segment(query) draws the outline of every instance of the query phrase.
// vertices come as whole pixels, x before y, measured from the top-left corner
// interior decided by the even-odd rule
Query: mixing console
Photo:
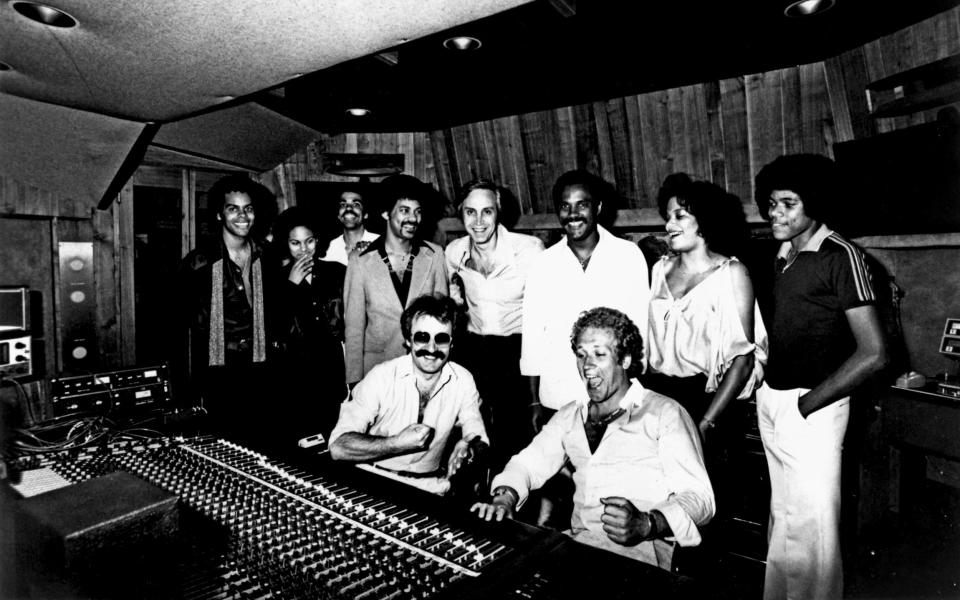
[[[206,582],[197,597],[228,597],[242,590],[241,597],[427,598],[457,581],[476,577],[492,563],[512,551],[505,545],[472,535],[437,519],[400,506],[319,475],[307,473],[227,441],[202,438],[178,441],[167,438],[149,444],[122,442],[95,451],[49,456],[42,464],[68,481],[76,482],[118,470],[130,472],[155,485],[180,496],[182,503],[227,528],[231,542],[221,561],[220,582]]]
[[[436,497],[355,469],[310,463],[308,469],[281,462],[220,438],[165,438],[142,441],[114,441],[91,448],[22,457],[20,469],[39,476],[25,477],[19,491],[25,502],[55,486],[69,486],[113,472],[128,472],[180,498],[180,527],[175,541],[155,539],[147,573],[124,572],[123,567],[107,567],[115,591],[99,597],[183,598],[197,600],[322,598],[326,599],[483,599],[487,598],[550,599],[601,596],[607,599],[633,598],[639,588],[655,596],[686,597],[668,572],[570,541],[566,536],[509,521],[498,524],[483,523],[463,510],[453,511]],[[42,484],[32,493],[23,486]]]

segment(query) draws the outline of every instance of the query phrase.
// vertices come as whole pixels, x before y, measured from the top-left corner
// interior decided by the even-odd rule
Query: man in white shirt
[[[480,411],[480,399],[470,372],[449,360],[457,314],[456,304],[449,297],[438,295],[419,296],[402,314],[401,327],[408,354],[377,365],[352,389],[351,398],[341,406],[339,419],[330,436],[330,454],[333,459],[362,463],[360,467],[442,496],[450,489],[449,477],[489,444]],[[454,426],[459,427],[462,436],[453,449],[445,469],[440,463]]]
[[[596,222],[604,204],[613,205],[613,189],[601,179],[585,171],[570,171],[560,177],[552,190],[555,209],[566,236],[539,255],[530,269],[524,294],[520,372],[529,377],[534,400],[531,409],[535,427],[567,402],[586,399],[586,392],[579,379],[573,354],[569,353],[569,337],[571,328],[581,312],[599,306],[607,306],[622,311],[636,323],[645,322],[649,298],[648,268],[642,253],[635,244],[616,237]]]
[[[584,313],[573,326],[571,345],[587,401],[567,403],[553,416],[528,447],[515,456],[492,482],[492,501],[473,505],[471,510],[487,521],[511,517],[530,491],[540,487],[567,463],[572,465],[575,488],[569,534],[573,539],[670,570],[674,545],[695,546],[701,542],[699,527],[708,522],[715,512],[715,500],[703,460],[698,431],[688,414],[676,401],[645,388],[634,378],[642,363],[643,347],[639,329],[623,312],[600,306]]]
[[[338,209],[338,219],[343,228],[343,234],[330,241],[325,255],[322,260],[333,262],[338,262],[346,266],[350,255],[361,252],[369,243],[379,238],[378,234],[366,230],[365,223],[368,216],[364,200],[360,194],[355,191],[348,190],[341,193]]]
[[[444,250],[452,297],[467,310],[467,333],[458,341],[457,360],[472,373],[483,401],[491,442],[493,468],[500,469],[511,456],[524,447],[533,436],[527,416],[530,402],[528,387],[519,369],[523,296],[528,270],[545,247],[537,237],[510,232],[502,224],[504,209],[500,187],[490,180],[478,179],[464,185],[459,212],[468,235],[451,241]]]

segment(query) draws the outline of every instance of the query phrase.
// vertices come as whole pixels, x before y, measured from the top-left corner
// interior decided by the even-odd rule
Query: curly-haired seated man
[[[670,570],[674,545],[695,546],[702,541],[697,527],[708,522],[715,512],[714,495],[705,469],[697,428],[685,410],[674,400],[643,388],[631,375],[639,366],[643,345],[638,328],[624,313],[602,306],[582,313],[574,325],[571,340],[581,378],[590,401],[566,403],[549,421],[526,449],[514,456],[492,483],[492,501],[472,505],[471,510],[487,521],[511,517],[532,489],[537,489],[568,461],[572,465],[575,487],[570,535],[576,540]]]
[[[449,479],[464,463],[468,462],[489,443],[480,412],[480,399],[472,375],[465,369],[449,360],[458,311],[456,303],[447,296],[437,294],[417,297],[401,315],[401,330],[408,351],[406,355],[377,365],[352,389],[351,398],[341,406],[339,419],[330,436],[330,453],[333,459],[363,463],[357,466],[442,496],[450,489]],[[460,427],[462,436],[451,452],[446,468],[440,463],[454,426]]]

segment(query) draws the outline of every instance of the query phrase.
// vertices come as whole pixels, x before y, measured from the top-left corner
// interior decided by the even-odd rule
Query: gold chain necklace
[[[612,412],[607,415],[596,420],[589,417],[589,409],[588,412],[588,420],[591,426],[595,427],[608,425],[611,422],[615,420],[625,412],[625,409],[621,407]]]

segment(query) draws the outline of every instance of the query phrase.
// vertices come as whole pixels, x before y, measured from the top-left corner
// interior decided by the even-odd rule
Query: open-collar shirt
[[[347,267],[350,253],[347,252],[345,238],[343,234],[330,241],[325,254],[321,260],[332,262],[338,262]],[[380,237],[378,234],[365,230],[361,238],[361,242],[371,243]]]
[[[714,494],[705,468],[697,429],[684,409],[674,400],[645,388],[635,378],[619,405],[625,412],[609,424],[596,451],[591,454],[584,429],[589,407],[572,402],[559,410],[527,447],[511,459],[502,473],[494,478],[491,489],[507,485],[518,492],[521,504],[528,497],[529,491],[540,487],[569,461],[575,485],[570,533],[574,539],[653,564],[663,564],[663,550],[649,541],[630,547],[616,544],[606,536],[601,519],[604,509],[600,499],[613,496],[625,497],[640,511],[658,510],[664,515],[673,533],[671,540],[682,546],[696,546],[702,541],[698,527],[711,519],[715,511]]]
[[[642,253],[634,243],[616,237],[602,227],[598,227],[599,239],[585,270],[564,238],[539,255],[530,270],[524,294],[522,333],[521,374],[540,377],[540,401],[546,408],[557,409],[571,401],[587,402],[585,387],[579,376],[570,339],[573,325],[582,311],[602,306],[617,309],[632,319],[645,339],[649,289],[647,265]]]
[[[376,366],[355,387],[349,400],[341,405],[339,419],[330,436],[331,444],[344,433],[352,432],[385,437],[396,435],[406,427],[419,421],[420,400],[412,357],[408,354]],[[434,428],[434,436],[427,450],[382,459],[374,463],[389,469],[421,473],[436,471],[441,465],[441,459],[454,426],[460,426],[463,440],[477,436],[489,443],[480,412],[480,399],[472,375],[456,363],[448,362],[441,370],[433,395],[424,409],[422,423]]]
[[[469,236],[458,238],[447,245],[445,252],[448,277],[458,273],[463,280],[468,311],[468,330],[473,333],[483,335],[507,336],[521,333],[523,296],[528,272],[534,260],[544,249],[543,243],[536,237],[511,232],[501,225],[497,226],[497,245],[494,253],[492,270],[487,276],[467,266],[472,242]]]

